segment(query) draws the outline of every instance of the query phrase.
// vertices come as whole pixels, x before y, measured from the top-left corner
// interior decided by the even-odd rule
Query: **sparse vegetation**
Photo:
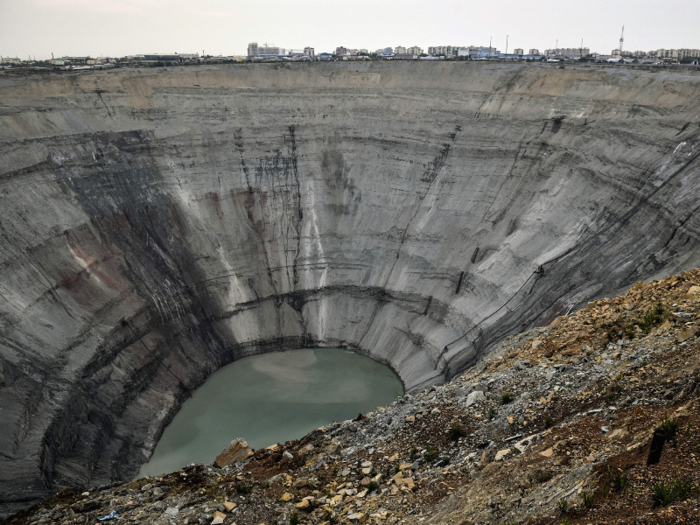
[[[543,421],[544,421],[545,428],[550,428],[552,425],[553,421],[550,415],[546,414]]]
[[[371,481],[367,487],[368,491],[371,492],[375,491],[379,488],[379,484],[377,482],[373,481]]]
[[[553,474],[551,471],[544,469],[537,469],[533,471],[530,477],[532,482],[536,484],[540,484],[548,481],[553,478]]]
[[[662,506],[666,506],[677,501],[682,501],[688,498],[693,491],[693,483],[688,479],[673,479],[670,483],[658,482],[652,488],[652,499],[653,505],[657,507]]]
[[[677,439],[677,435],[680,427],[678,420],[674,418],[670,418],[663,421],[660,426],[660,429],[666,433],[668,440],[672,440],[675,444]]]
[[[565,515],[568,511],[569,510],[568,506],[568,502],[567,500],[562,498],[558,502],[558,507],[560,514]]]
[[[236,484],[234,488],[237,494],[248,494],[252,492],[252,488],[246,485],[242,484]]]
[[[514,398],[512,393],[507,391],[502,393],[501,398],[501,405],[505,405],[513,401]]]
[[[431,462],[435,460],[436,459],[438,454],[436,450],[430,445],[425,446],[426,451],[423,458],[425,458],[427,462]]]
[[[594,496],[592,492],[583,491],[581,495],[583,504],[585,507],[589,509],[594,507]]]
[[[301,521],[300,517],[299,516],[296,512],[293,512],[290,516],[289,521],[290,525],[299,525]]]
[[[460,423],[453,423],[450,428],[448,436],[451,441],[457,441],[461,438],[465,437],[468,433],[466,431]]]
[[[494,419],[497,413],[497,410],[494,406],[490,406],[488,410],[488,419],[490,420]]]
[[[620,493],[624,493],[628,489],[629,485],[629,481],[626,471],[618,469],[617,471],[609,475],[609,481],[610,485],[616,492]]]
[[[668,318],[669,313],[661,303],[656,303],[644,313],[637,323],[643,333],[647,334],[655,327],[660,324]]]

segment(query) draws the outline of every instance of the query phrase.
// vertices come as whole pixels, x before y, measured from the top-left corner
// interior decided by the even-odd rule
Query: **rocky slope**
[[[593,302],[576,314],[558,318],[547,328],[537,329],[507,340],[473,370],[451,383],[406,396],[356,420],[331,424],[295,441],[256,451],[253,456],[227,467],[195,465],[169,475],[95,489],[70,489],[6,523],[90,523],[113,512],[123,521],[134,523],[193,524],[381,523],[452,524],[646,524],[697,523],[700,519],[700,418],[700,269],[660,281],[638,284],[625,296]],[[660,425],[669,432],[658,464],[646,465],[653,434]]]
[[[247,65],[16,76],[0,73],[0,439],[0,511],[24,508],[61,486],[94,485],[129,479],[151,452],[162,430],[187,395],[219,367],[239,357],[272,349],[314,345],[347,346],[392,366],[411,393],[455,377],[506,336],[543,324],[606,293],[700,264],[697,205],[700,162],[700,75],[692,71],[509,64],[423,63]]]

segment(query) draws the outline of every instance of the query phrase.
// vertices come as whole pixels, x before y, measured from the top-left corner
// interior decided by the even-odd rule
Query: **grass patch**
[[[549,415],[545,415],[544,420],[544,424],[547,429],[551,427],[553,423],[553,420],[551,416]]]
[[[564,515],[567,514],[568,510],[569,510],[568,506],[568,502],[567,500],[563,498],[559,500],[557,504],[560,514]]]
[[[371,492],[375,491],[379,488],[379,484],[377,482],[373,481],[371,481],[367,487],[368,491]]]
[[[425,458],[427,462],[431,462],[435,460],[436,459],[438,454],[436,450],[430,445],[425,446],[426,451],[423,458]]]
[[[590,509],[594,507],[594,495],[592,492],[588,492],[584,491],[581,495],[583,504],[586,508]]]
[[[507,391],[502,393],[501,398],[501,405],[505,405],[513,401],[514,398],[512,393]]]
[[[652,488],[652,502],[655,507],[666,506],[677,501],[682,501],[688,498],[693,491],[693,483],[688,479],[673,479],[670,483],[660,482],[656,483]]]
[[[301,521],[300,517],[299,516],[296,512],[293,512],[290,516],[289,521],[290,525],[299,525]]]

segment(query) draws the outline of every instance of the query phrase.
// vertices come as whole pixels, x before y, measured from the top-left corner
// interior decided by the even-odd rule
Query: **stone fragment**
[[[498,451],[495,457],[495,461],[501,461],[506,455],[510,454],[511,450],[512,449],[504,449],[499,451]]]
[[[220,468],[239,462],[249,457],[253,454],[252,450],[244,439],[239,438],[232,441],[228,447],[216,457],[215,464]]]
[[[332,443],[326,447],[325,452],[330,455],[339,455],[342,451],[342,447],[340,444],[336,443]]]
[[[363,513],[353,513],[348,516],[348,520],[352,523],[357,523],[361,524],[365,522],[366,520],[366,515]]]
[[[688,295],[695,295],[700,294],[700,286],[694,285],[696,286],[691,286],[688,291]]]
[[[371,472],[371,467],[361,468],[362,474],[367,475],[369,475]]]
[[[553,449],[551,448],[549,448],[544,451],[540,452],[540,454],[541,456],[549,458],[550,457],[553,455]]]
[[[283,456],[289,460],[293,460],[294,458],[292,454],[287,451],[284,451],[283,454]]]
[[[224,505],[226,512],[230,512],[237,507],[237,504],[232,502],[227,501],[223,503],[225,504]]]
[[[681,343],[693,337],[697,334],[698,330],[697,326],[691,326],[681,331],[676,337],[677,342]]]
[[[293,495],[289,493],[285,493],[280,497],[281,501],[286,502],[290,501],[293,499]]]
[[[303,499],[303,500],[295,505],[296,508],[302,510],[308,509],[310,507],[310,503],[308,499]]]
[[[214,518],[211,523],[214,525],[222,524],[223,523],[226,516],[224,513],[217,511],[215,514]]]
[[[405,477],[407,478],[403,478],[400,480],[400,484],[406,487],[410,490],[412,490],[415,486],[414,480],[409,477]]]
[[[414,422],[415,420],[415,416],[407,416],[405,420],[407,421],[405,422]]]
[[[474,391],[467,396],[466,406],[469,407],[477,403],[478,402],[483,401],[487,398],[485,398],[485,394],[481,391]]]
[[[308,486],[309,485],[307,480],[303,479],[298,479],[293,483],[293,487],[297,489],[303,488]]]

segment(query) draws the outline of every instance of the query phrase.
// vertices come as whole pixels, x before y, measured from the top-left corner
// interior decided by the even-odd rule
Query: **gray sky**
[[[700,31],[697,20],[698,0],[590,0],[586,2],[569,0],[404,0],[300,0],[294,1],[258,0],[0,0],[0,56],[49,58],[52,51],[57,57],[65,55],[118,56],[141,53],[170,53],[245,54],[248,42],[273,43],[286,48],[315,47],[317,52],[334,50],[336,46],[375,49],[388,46],[487,45],[491,36],[494,46],[504,52],[506,35],[510,36],[509,50],[516,48],[554,48],[557,40],[560,47],[579,47],[582,37],[585,46],[604,54],[617,47],[621,26],[625,24],[625,49],[646,51],[659,48],[700,48]]]

